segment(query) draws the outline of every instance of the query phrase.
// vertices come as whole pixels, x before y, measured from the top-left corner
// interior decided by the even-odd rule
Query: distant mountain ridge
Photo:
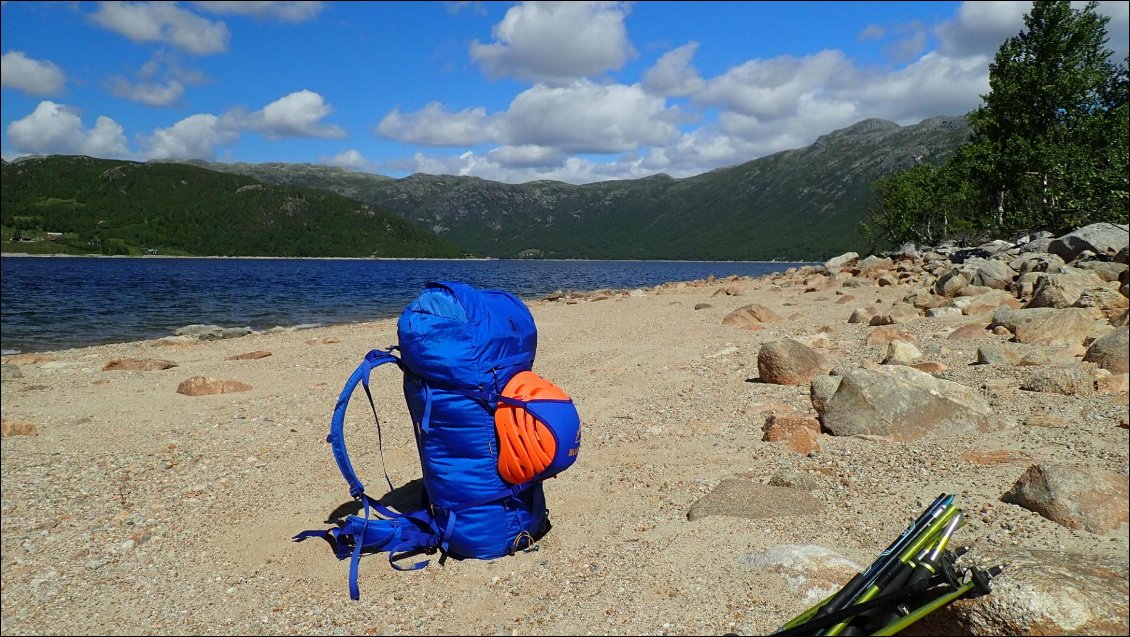
[[[251,177],[170,162],[140,162],[58,155],[26,158],[0,164],[0,221],[4,252],[318,257],[460,257],[462,250],[393,214],[326,190],[263,183]]]
[[[400,179],[314,164],[228,164],[193,160],[186,163],[218,171],[243,174],[267,183],[329,190],[397,214],[455,244],[481,255],[512,258],[524,253],[557,258],[757,260],[768,259],[813,259],[862,247],[857,225],[866,217],[871,201],[871,187],[876,178],[919,162],[941,163],[970,135],[966,118],[941,116],[906,126],[880,119],[868,119],[819,137],[808,147],[784,151],[734,166],[680,179],[661,174],[645,178],[576,185],[551,181],[509,184],[472,177],[416,174]]]

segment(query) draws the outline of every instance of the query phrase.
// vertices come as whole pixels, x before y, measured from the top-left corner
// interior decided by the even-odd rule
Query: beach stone
[[[784,385],[799,385],[808,384],[814,376],[827,374],[833,367],[822,354],[793,339],[784,339],[765,343],[761,347],[757,360],[759,375],[761,382]]]
[[[1018,272],[1002,261],[991,259],[983,261],[979,264],[972,278],[971,284],[1001,290],[1006,290],[1018,276]]]
[[[977,354],[976,364],[983,365],[1015,365],[1021,359],[1021,355],[1012,348],[1002,343],[988,343],[978,347]]]
[[[38,436],[38,427],[34,423],[18,420],[9,420],[5,418],[0,418],[0,437],[5,438],[12,436]]]
[[[1084,291],[1104,287],[1105,282],[1092,272],[1081,270],[1076,270],[1072,272],[1056,273],[1045,273],[1040,275],[1036,282],[1032,297],[1025,307],[1030,308],[1064,308],[1073,306],[1079,299]]]
[[[18,365],[10,364],[0,364],[0,382],[4,381],[15,380],[24,378],[24,376]]]
[[[847,267],[849,267],[857,263],[859,259],[858,253],[854,252],[847,252],[831,259],[824,263],[824,267],[829,273],[834,274]]]
[[[936,374],[946,370],[947,366],[942,363],[934,361],[927,361],[923,362],[910,364],[909,367],[930,374]]]
[[[1130,521],[1130,489],[1124,474],[1093,468],[1051,463],[1031,465],[1017,480],[1011,489],[1000,497],[1001,501],[1028,509],[1054,522],[1071,529],[1081,529],[1098,534],[1107,533]]]
[[[217,379],[200,376],[195,376],[181,382],[177,389],[177,393],[189,396],[198,396],[250,391],[252,386],[238,381]]]
[[[959,327],[950,332],[947,338],[953,340],[961,340],[986,336],[987,325],[980,323],[971,323]]]
[[[935,434],[964,434],[995,431],[1006,427],[1009,423],[999,415],[974,391],[960,384],[945,380],[907,366],[893,365],[854,369],[845,375],[836,391],[825,403],[821,418],[825,429],[837,436],[860,435],[888,436],[897,441],[915,440]]]
[[[708,309],[714,306],[708,303],[698,303],[694,305],[694,310],[697,310]]]
[[[1122,327],[1095,340],[1088,348],[1083,360],[1094,363],[1100,367],[1114,373],[1121,373],[1130,371],[1130,328]]]
[[[756,303],[744,306],[726,315],[722,320],[722,324],[731,326],[740,327],[747,329],[760,329],[762,323],[778,321],[782,320],[780,316],[772,310],[762,305]]]
[[[1130,629],[1127,580],[1130,573],[1125,558],[1101,556],[1085,553],[979,545],[977,547],[978,562],[986,567],[998,564],[1006,565],[1005,570],[991,582],[992,594],[970,599],[961,599],[924,617],[907,630],[919,635],[1126,635]]]
[[[768,486],[737,478],[726,478],[708,494],[692,504],[687,514],[687,520],[694,521],[708,516],[717,515],[753,519],[814,515],[822,510],[822,504],[806,490],[783,487]]]
[[[836,592],[856,574],[863,571],[864,567],[828,548],[817,545],[786,545],[782,544],[742,556],[740,560],[741,564],[757,570],[763,570],[780,575],[786,582],[792,592],[801,597],[805,606],[812,606]]]
[[[762,428],[763,434],[762,440],[768,442],[784,442],[786,447],[800,454],[807,454],[820,451],[820,447],[818,439],[820,431],[820,422],[814,417],[805,415],[795,412],[775,413],[769,415]]]
[[[1085,251],[1090,251],[1096,254],[1113,256],[1128,245],[1128,226],[1124,224],[1116,224],[1101,222],[1082,227],[1055,239],[1049,243],[1047,251],[1060,257],[1068,263]]]
[[[160,359],[143,359],[123,358],[111,360],[102,367],[102,371],[158,371],[178,366],[176,362]]]
[[[252,331],[250,327],[233,327],[229,328],[222,328],[221,331],[220,338],[225,339],[237,338],[245,336],[251,333]]]
[[[1059,394],[1069,396],[1088,396],[1094,393],[1094,374],[1078,365],[1040,369],[1032,373],[1025,382],[1021,383],[1021,389],[1030,391]]]
[[[929,318],[948,318],[962,316],[963,313],[961,308],[951,307],[933,307],[925,310],[925,316]]]
[[[217,325],[193,324],[176,329],[173,335],[180,336],[189,336],[197,338],[201,340],[213,340],[222,338],[223,328]]]
[[[252,360],[264,358],[272,355],[271,351],[257,350],[255,351],[247,352],[226,357],[225,360]]]
[[[990,327],[1003,326],[1013,334],[1016,341],[1022,343],[1034,343],[1054,346],[1073,345],[1080,345],[1094,328],[1094,318],[1087,310],[1080,308],[1055,309],[1051,308],[1028,308],[1017,310],[1001,308],[993,313]]]
[[[934,286],[934,292],[940,296],[949,297],[957,296],[960,290],[970,283],[970,277],[963,270],[955,268],[938,278]]]
[[[834,394],[842,380],[842,376],[821,375],[813,378],[810,383],[810,399],[813,406],[818,413],[822,413],[827,400]]]
[[[903,341],[897,340],[889,342],[887,352],[882,362],[885,365],[908,365],[922,356],[922,352],[914,344]]]
[[[871,306],[861,308],[856,308],[849,317],[848,323],[868,323],[878,314],[878,310]]]
[[[1126,393],[1130,388],[1130,374],[1123,372],[1124,373],[1106,375],[1097,377],[1095,381],[1095,392],[1108,394],[1113,393]]]

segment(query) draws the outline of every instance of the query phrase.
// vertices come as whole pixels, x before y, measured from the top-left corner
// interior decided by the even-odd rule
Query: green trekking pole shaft
[[[901,553],[904,546],[932,520],[936,518],[953,500],[954,496],[942,493],[928,506],[918,518],[911,522],[895,541],[883,551],[877,559],[862,573],[857,573],[841,590],[808,609],[782,626],[781,631],[804,623],[819,615],[826,615],[847,606],[850,602],[875,581],[875,577],[886,567],[888,563]]]
[[[891,562],[874,578],[873,583],[848,604],[848,606],[868,601],[880,592],[880,588],[876,583],[883,581],[888,583],[908,568],[907,563],[920,553],[923,548],[931,545],[936,535],[948,524],[950,520],[958,511],[957,507],[951,503],[946,506],[942,513],[928,524],[923,530],[900,554],[897,560]],[[827,636],[834,636],[840,634],[852,621],[848,619],[830,628],[821,634]]]

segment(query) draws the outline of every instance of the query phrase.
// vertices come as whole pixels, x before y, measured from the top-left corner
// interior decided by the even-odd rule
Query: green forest
[[[125,255],[159,254],[166,255],[321,257],[460,257],[463,251],[395,215],[326,191],[263,184],[249,177],[221,173],[174,163],[141,163],[76,156],[55,156],[4,163],[0,193],[0,229],[5,252]]]
[[[990,66],[990,92],[982,97],[982,105],[969,115],[971,137],[942,165],[922,163],[878,179],[870,218],[862,227],[873,239],[894,244],[906,241],[934,244],[944,239],[1009,235],[1034,230],[1049,230],[1058,234],[1094,222],[1127,223],[1129,154],[1127,62],[1112,64],[1106,26],[1110,18],[1097,14],[1095,1],[1077,10],[1068,2],[1037,1],[1025,18],[1026,29],[1003,43]]]

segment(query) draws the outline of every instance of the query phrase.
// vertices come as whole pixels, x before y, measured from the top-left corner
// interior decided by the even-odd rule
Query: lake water
[[[264,330],[277,326],[306,326],[364,321],[397,315],[432,280],[457,280],[482,288],[507,290],[523,298],[539,298],[555,291],[644,288],[666,282],[738,275],[759,276],[805,264],[776,262],[593,261],[524,260],[387,260],[315,259],[16,257],[7,255],[0,260],[0,346],[4,353],[33,352],[163,337],[186,325],[199,323]]]

